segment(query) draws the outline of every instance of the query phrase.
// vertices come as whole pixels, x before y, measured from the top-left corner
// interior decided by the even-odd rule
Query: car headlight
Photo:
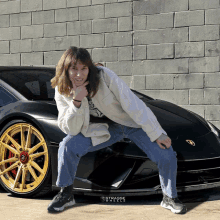
[[[212,124],[207,121],[208,124],[211,129],[211,131],[219,137],[219,135],[218,131],[214,128]]]

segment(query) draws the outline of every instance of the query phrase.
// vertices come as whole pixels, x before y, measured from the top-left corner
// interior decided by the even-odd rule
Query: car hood
[[[177,136],[184,135],[190,136],[197,137],[204,135],[210,132],[210,128],[207,123],[205,119],[195,113],[189,111],[172,103],[166,101],[160,100],[151,100],[144,103],[153,111],[153,112],[156,116],[159,122],[164,129],[171,137],[176,138]]]

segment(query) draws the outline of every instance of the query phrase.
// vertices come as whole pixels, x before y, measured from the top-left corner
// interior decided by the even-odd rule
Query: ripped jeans
[[[159,171],[159,175],[161,186],[163,193],[172,198],[177,197],[176,183],[177,165],[176,153],[173,151],[172,146],[168,149],[161,149],[156,142],[151,142],[149,138],[142,128],[135,128],[129,127],[115,123],[109,125],[109,131],[111,136],[109,140],[105,142],[95,146],[93,146],[90,137],[86,137],[81,133],[75,136],[69,135],[66,136],[59,145],[58,156],[58,175],[56,183],[57,187],[64,187],[73,184],[77,168],[80,158],[88,152],[96,151],[103,148],[110,146],[124,138],[128,138],[136,144],[149,158],[151,160],[157,164]]]

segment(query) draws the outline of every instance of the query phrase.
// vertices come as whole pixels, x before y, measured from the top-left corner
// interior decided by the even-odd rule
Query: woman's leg
[[[136,128],[124,127],[124,132],[127,138],[128,138],[133,141],[136,145],[144,151],[151,160],[157,164],[159,171],[159,176],[163,193],[170,197],[170,198],[174,198],[177,197],[176,185],[177,163],[176,154],[173,150],[172,145],[170,148],[166,149],[161,149],[157,143],[155,142],[151,142],[149,137],[147,135],[143,130],[142,128]]]
[[[92,146],[91,138],[86,137],[81,133],[75,136],[68,135],[64,138],[62,142],[60,142],[58,153],[58,175],[56,183],[57,186],[61,187],[65,187],[73,184],[73,183],[77,169],[78,164],[81,157],[90,151],[95,151],[109,146],[115,143],[123,138],[123,135],[122,130],[120,125],[116,124],[110,124],[109,127],[109,131],[111,136],[109,140],[108,141],[103,143],[96,146]]]

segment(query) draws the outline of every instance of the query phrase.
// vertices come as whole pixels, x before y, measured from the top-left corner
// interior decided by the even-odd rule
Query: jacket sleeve
[[[120,102],[123,109],[138,125],[140,125],[149,137],[152,142],[156,140],[162,133],[167,135],[167,133],[163,130],[156,117],[149,107],[132,92],[125,82],[121,79],[112,71],[104,67],[104,72],[108,72],[107,77],[110,77],[110,83],[109,88],[113,93],[118,101]]]
[[[84,120],[84,111],[82,107],[82,103],[80,108],[78,108],[74,106],[73,102],[70,103],[72,104],[68,104],[64,98],[58,91],[57,87],[55,87],[55,99],[58,111],[58,126],[64,133],[69,134],[74,136],[78,134],[81,130]]]

